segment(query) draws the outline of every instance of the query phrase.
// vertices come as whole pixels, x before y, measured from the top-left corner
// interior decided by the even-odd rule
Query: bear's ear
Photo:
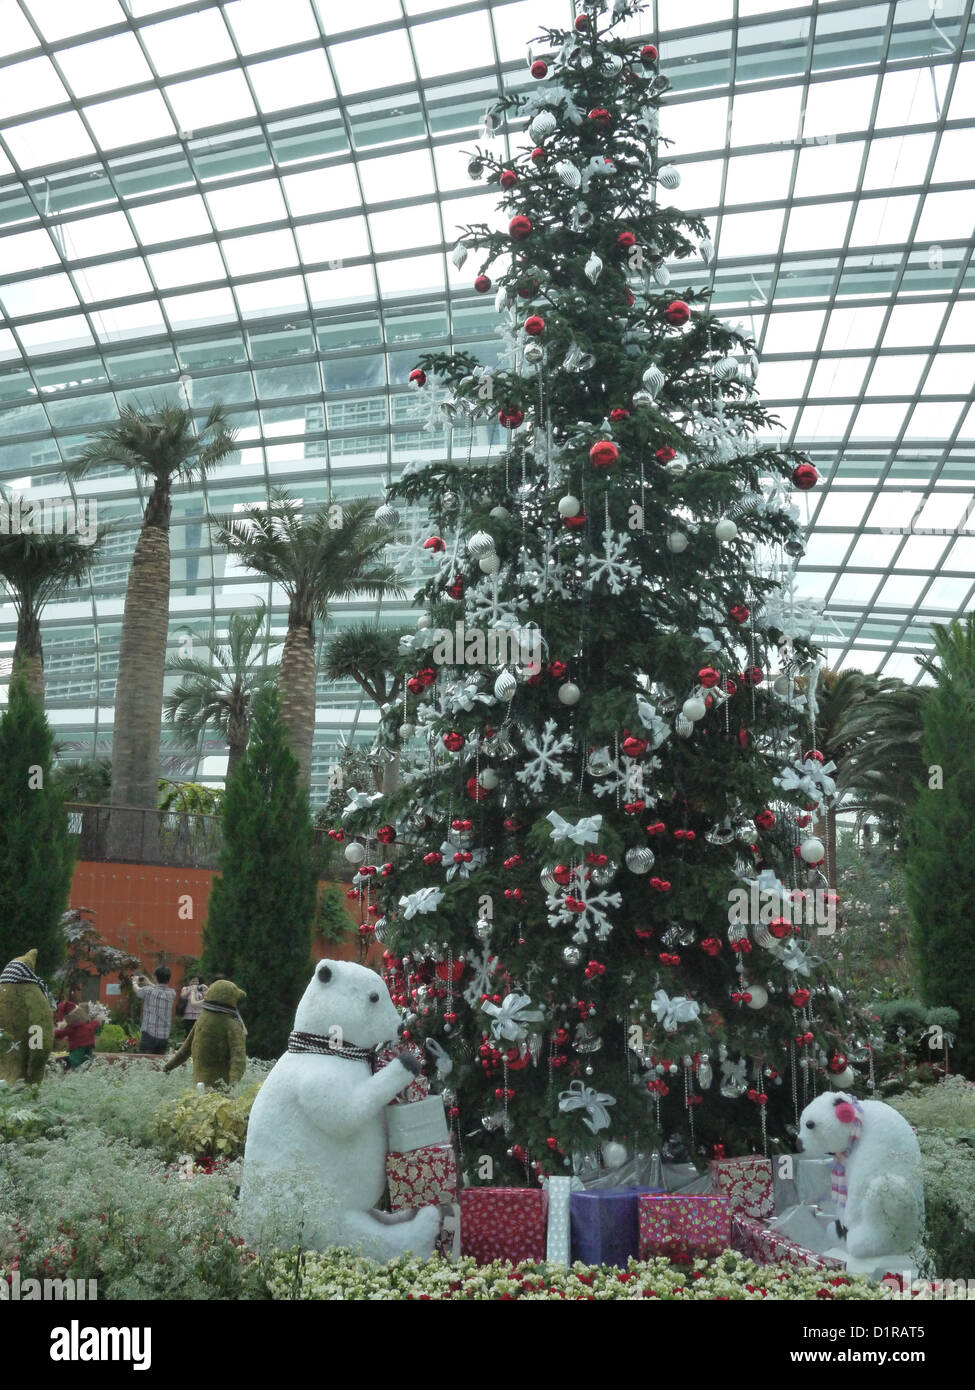
[[[327,984],[332,978],[332,970],[328,965],[322,964],[317,971],[317,976],[320,982]]]
[[[850,1104],[850,1096],[840,1093],[833,1097],[834,1108],[838,1108],[841,1104]]]

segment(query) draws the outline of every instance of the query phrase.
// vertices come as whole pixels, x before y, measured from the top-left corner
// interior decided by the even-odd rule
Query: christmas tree
[[[422,357],[410,379],[419,392],[443,391],[443,413],[475,443],[478,419],[490,421],[494,443],[485,461],[436,463],[406,471],[376,518],[396,526],[395,499],[428,504],[439,570],[424,589],[417,633],[402,642],[409,692],[386,710],[381,736],[393,748],[420,726],[430,745],[429,769],[391,798],[350,800],[342,833],[377,827],[380,843],[401,840],[400,858],[377,878],[364,844],[346,846],[363,896],[383,889],[385,916],[376,923],[393,997],[442,1063],[458,1141],[511,1181],[563,1168],[610,1140],[642,1153],[679,1134],[692,1153],[792,1148],[788,1132],[804,1103],[833,1079],[849,1086],[852,1043],[837,991],[817,968],[815,938],[830,914],[798,899],[825,853],[812,830],[834,787],[813,740],[815,649],[788,631],[786,577],[803,546],[790,491],[815,486],[817,472],[803,455],[779,446],[755,391],[755,345],[708,313],[705,294],[672,288],[666,262],[714,254],[704,226],[657,200],[680,179],[666,160],[657,107],[668,86],[654,46],[617,35],[641,4],[583,3],[572,31],[547,30],[529,52],[534,92],[505,96],[487,116],[487,135],[509,134],[511,155],[498,156],[490,139],[470,154],[469,173],[500,192],[503,228],[465,227],[453,264],[476,263],[474,290],[495,295],[506,350],[491,369],[462,354]]]

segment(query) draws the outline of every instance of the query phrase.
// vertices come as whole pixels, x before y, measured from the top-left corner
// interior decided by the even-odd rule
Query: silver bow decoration
[[[799,975],[811,976],[815,965],[819,963],[820,958],[810,955],[804,947],[795,939],[778,943],[774,951],[781,963],[786,969]]]
[[[432,647],[436,642],[435,629],[431,628],[420,629],[413,634],[404,634],[399,640],[399,655],[406,656],[420,653]]]
[[[579,1110],[585,1111],[583,1122],[592,1134],[609,1127],[610,1119],[607,1107],[615,1105],[615,1099],[611,1094],[597,1092],[594,1088],[586,1086],[581,1080],[571,1082],[569,1089],[559,1094],[559,1109],[561,1113],[568,1113]]]
[[[836,764],[831,761],[822,765],[812,759],[808,761],[795,760],[789,768],[784,769],[781,776],[773,778],[773,782],[785,791],[801,790],[810,801],[822,806],[825,801],[833,799],[836,793],[836,783],[828,774],[836,770]]]
[[[720,642],[715,639],[712,629],[705,626],[698,628],[694,635],[702,644],[705,652],[720,652],[722,648]]]
[[[348,803],[341,813],[343,819],[354,813],[371,807],[376,801],[381,799],[382,793],[370,794],[358,791],[355,787],[347,789]]]
[[[479,692],[467,685],[456,684],[449,686],[444,698],[444,705],[447,712],[453,714],[463,711],[468,713],[473,710],[475,703],[491,706],[497,703],[493,695],[485,692]]]
[[[695,1022],[700,1016],[700,1004],[683,996],[670,997],[661,988],[655,992],[651,1007],[652,1012],[667,1033],[674,1032],[681,1023]]]
[[[449,883],[456,877],[463,879],[468,879],[471,873],[482,866],[486,858],[486,853],[484,849],[480,848],[470,851],[472,857],[470,861],[454,862],[453,856],[458,852],[457,845],[448,840],[441,844],[440,852],[449,863],[446,874],[446,879]]]
[[[430,1054],[434,1061],[436,1071],[439,1078],[446,1078],[453,1069],[453,1061],[435,1038],[427,1038],[425,1044],[426,1049]]]
[[[530,1030],[528,1024],[539,1022],[545,1017],[541,1009],[531,1008],[532,1002],[529,995],[509,993],[498,1006],[491,1001],[485,1001],[482,1005],[482,1010],[492,1016],[491,1030],[495,1037],[516,1041],[526,1038]]]
[[[403,916],[408,919],[420,914],[430,913],[436,911],[444,896],[443,890],[435,887],[426,887],[416,892],[400,898],[399,905],[403,911]]]
[[[567,821],[554,810],[546,817],[552,826],[551,839],[557,843],[567,839],[576,845],[595,844],[598,840],[602,819],[601,815],[582,818],[574,824]]]
[[[643,697],[638,695],[636,700],[638,716],[645,729],[649,730],[651,744],[654,749],[659,748],[670,735],[670,730],[667,724],[657,713],[656,708]]]

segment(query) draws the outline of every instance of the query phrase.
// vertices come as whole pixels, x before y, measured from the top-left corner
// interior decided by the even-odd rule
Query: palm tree
[[[71,588],[80,588],[97,557],[98,541],[87,543],[77,535],[49,533],[35,535],[17,533],[0,536],[0,583],[8,594],[17,614],[17,628],[14,652],[14,668],[22,669],[31,694],[43,705],[45,689],[40,616],[46,605],[65,596]]]
[[[164,700],[164,717],[188,742],[197,745],[209,724],[217,729],[230,749],[224,783],[229,781],[246,749],[249,734],[251,702],[259,691],[274,680],[277,671],[265,665],[269,639],[266,635],[258,641],[258,635],[265,626],[267,610],[263,601],[253,610],[233,613],[228,620],[226,646],[211,639],[199,639],[210,653],[210,661],[188,656],[177,657],[168,662],[167,670],[181,672],[184,678]]]
[[[149,493],[129,574],[121,627],[114,723],[111,806],[156,809],[162,708],[169,615],[170,579],[170,522],[173,486],[204,478],[216,465],[235,451],[234,437],[221,407],[213,407],[198,429],[192,411],[166,402],[146,413],[125,405],[118,421],[96,433],[78,459],[68,465],[72,476],[82,476],[104,465],[126,468]],[[131,858],[143,845],[141,820],[151,817],[126,816],[113,818],[109,845],[113,858]]]
[[[845,750],[837,759],[839,765],[838,786],[849,793],[846,809],[856,810],[861,823],[869,814],[878,818],[883,838],[894,841],[901,839],[903,815],[914,801],[918,784],[923,772],[923,710],[929,687],[905,684],[898,678],[874,678],[874,689],[865,693],[864,698],[844,712],[835,731]]]
[[[250,506],[238,517],[215,520],[222,544],[246,566],[281,586],[289,598],[289,617],[278,677],[282,719],[291,747],[298,759],[303,788],[309,787],[315,721],[317,668],[315,621],[325,622],[331,600],[362,594],[379,598],[403,594],[392,566],[377,563],[387,542],[388,532],[373,520],[374,505],[365,499],[342,503],[340,518],[331,503],[307,508],[284,491],[273,491],[270,504]]]
[[[408,632],[407,628],[380,628],[370,624],[361,624],[339,631],[328,646],[323,673],[328,680],[337,681],[352,678],[376,706],[380,707],[397,698],[402,690],[405,677],[395,669],[398,662],[400,638]],[[373,772],[376,788],[388,795],[397,788],[400,758],[398,750],[382,767],[374,765]]]

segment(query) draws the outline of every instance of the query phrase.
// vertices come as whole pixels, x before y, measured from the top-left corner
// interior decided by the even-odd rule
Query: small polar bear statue
[[[384,1262],[408,1252],[423,1258],[431,1256],[440,1228],[440,1208],[428,1207],[394,1216],[373,1210],[386,1184],[386,1106],[410,1084],[421,1064],[406,1051],[379,1071],[372,1071],[372,1053],[397,1038],[402,1022],[383,981],[371,970],[352,962],[324,961],[318,965],[298,1005],[287,1051],[276,1063],[258,1093],[250,1113],[243,1164],[240,1200],[240,1229],[253,1246],[326,1250],[332,1247],[354,1247],[367,1257]]]
[[[820,1095],[802,1111],[799,1127],[800,1146],[805,1157],[833,1156],[832,1191],[837,1210],[836,1234],[844,1243],[848,1271],[873,1275],[912,1269],[923,1228],[924,1208],[920,1149],[914,1132],[901,1114],[886,1103],[833,1092]]]

